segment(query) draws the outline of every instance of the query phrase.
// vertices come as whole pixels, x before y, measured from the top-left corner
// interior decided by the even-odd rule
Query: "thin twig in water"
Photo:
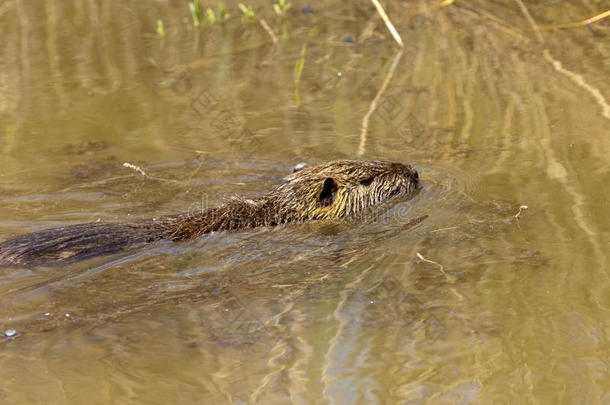
[[[443,0],[442,2],[438,4],[431,7],[431,10],[435,10],[452,4],[456,0]]]
[[[404,45],[400,36],[391,22],[378,0],[371,0],[389,30],[394,38],[401,48],[404,48]]]
[[[270,27],[264,19],[259,19],[259,22],[260,24],[270,36],[274,44],[278,42],[278,40],[276,36]]]
[[[602,109],[602,116],[610,120],[610,106],[601,92],[595,87],[587,83],[582,76],[563,68],[561,62],[555,59],[546,47],[543,52],[544,57],[553,67],[557,71],[565,75],[582,88],[591,94],[591,95]],[[522,0],[515,0],[522,12],[533,29],[539,42],[544,43],[545,42],[538,26]],[[603,14],[602,17],[596,16],[599,19],[604,18]]]
[[[208,154],[208,152],[201,150],[184,148],[178,147],[174,147],[170,146],[169,148],[175,150],[183,152],[195,153],[196,154],[199,156],[200,155]]]
[[[444,268],[441,264],[431,260],[425,259],[418,251],[416,254],[419,259],[425,262],[439,266],[439,268],[440,272],[446,276],[447,276],[446,271],[445,273]]]
[[[122,164],[125,167],[133,170],[139,173],[144,176],[148,176],[147,175],[140,167],[127,162],[126,162]]]
[[[154,176],[151,176],[145,173],[140,167],[127,162],[126,162],[122,164],[125,167],[133,170],[137,172],[148,179],[153,180],[172,183],[181,184],[183,184],[183,182],[178,180],[171,179],[167,179]]]
[[[522,213],[528,209],[528,207],[527,205],[523,205],[519,207],[519,209],[518,213],[513,216],[515,219],[519,219]]]
[[[456,229],[459,227],[455,226],[453,227],[442,228],[430,231],[430,233],[446,231],[447,230],[451,230]]]
[[[523,0],[515,0],[515,1],[519,7],[529,23],[532,27],[534,31],[539,42],[544,43],[544,39],[541,34],[538,26],[529,11],[525,5],[522,1]]]
[[[367,135],[369,121],[371,116],[375,112],[378,103],[386,89],[396,69],[399,60],[402,55],[403,51],[401,49],[396,55],[393,60],[387,75],[382,85],[370,105],[368,110],[363,119],[360,139],[360,143],[358,149],[358,156],[362,156],[365,152],[366,139]]]
[[[443,266],[439,263],[425,258],[418,252],[417,251],[416,255],[419,259],[425,262],[438,266],[441,273],[445,276],[446,280],[450,283],[455,283],[456,281],[456,277],[452,275],[447,274],[445,271]],[[452,289],[452,292],[461,299],[463,299],[463,296],[456,291]]]
[[[543,53],[544,56],[551,64],[556,71],[566,76],[576,84],[588,92],[589,92],[596,102],[600,107],[602,111],[602,116],[610,120],[610,105],[599,89],[587,83],[584,79],[582,75],[573,72],[563,67],[560,61],[553,58],[548,49],[545,49]]]

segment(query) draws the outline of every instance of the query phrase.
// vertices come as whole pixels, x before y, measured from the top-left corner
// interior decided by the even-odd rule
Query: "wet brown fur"
[[[291,222],[327,219],[338,219],[352,216],[395,196],[407,194],[416,189],[419,180],[417,173],[411,166],[395,163],[372,161],[356,161],[342,160],[305,168],[286,177],[283,183],[268,193],[255,200],[233,199],[223,205],[197,213],[191,213],[131,223],[90,223],[50,229],[24,235],[0,244],[0,266],[12,266],[42,264],[58,264],[111,252],[130,246],[135,246],[163,239],[182,240],[191,239],[210,232],[269,226]]]

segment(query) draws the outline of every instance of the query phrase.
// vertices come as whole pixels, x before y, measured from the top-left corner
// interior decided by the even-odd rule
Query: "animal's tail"
[[[158,240],[165,237],[166,229],[163,221],[152,221],[129,223],[90,223],[50,229],[23,235],[13,239],[0,243],[0,266],[49,265],[55,265],[83,259]]]

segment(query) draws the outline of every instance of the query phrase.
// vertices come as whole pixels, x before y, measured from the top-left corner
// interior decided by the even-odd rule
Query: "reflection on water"
[[[226,4],[232,16],[227,22],[191,27],[187,2],[5,2],[0,5],[0,24],[5,38],[0,47],[0,238],[72,222],[126,221],[217,205],[233,194],[251,198],[275,186],[295,163],[359,157],[408,162],[417,165],[424,186],[411,200],[393,202],[359,222],[333,224],[315,223],[210,235],[183,244],[165,242],[61,268],[3,269],[0,275],[0,330],[16,329],[20,336],[0,339],[0,397],[8,403],[150,402],[309,403],[499,402],[604,403],[610,400],[608,377],[610,289],[608,267],[610,224],[607,220],[610,146],[608,139],[607,22],[564,29],[543,29],[548,25],[580,21],[604,11],[601,2],[578,1],[544,5],[476,1],[442,7],[384,2],[406,45],[400,55],[370,3],[294,4],[285,18],[277,17],[268,3],[254,2],[255,18],[265,18],[280,41],[275,45],[259,24],[240,19],[237,4]],[[304,66],[295,99],[295,66],[304,48]],[[125,161],[144,168],[146,177],[122,166]],[[155,34],[158,19],[163,19],[165,37]],[[513,217],[523,203],[530,207],[518,220]]]

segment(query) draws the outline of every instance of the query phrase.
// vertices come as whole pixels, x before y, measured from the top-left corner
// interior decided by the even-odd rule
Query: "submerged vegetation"
[[[593,33],[593,23],[599,23],[610,16],[610,10],[603,11],[583,20],[572,22],[564,22],[552,24],[538,24],[531,15],[525,3],[521,0],[513,1],[533,32],[533,36],[538,42],[544,43],[541,31],[585,26]],[[193,25],[198,28],[204,20],[211,25],[219,21],[227,21],[231,16],[223,3],[219,2],[217,8],[217,12],[208,7],[204,12],[200,0],[193,0],[188,3]],[[544,49],[544,58],[554,66],[555,70],[563,73],[577,83],[592,95],[602,107],[603,115],[610,118],[610,107],[605,99],[598,90],[583,82],[580,77],[565,70],[548,49]],[[370,0],[377,14],[385,24],[388,31],[400,48],[405,48],[404,43],[399,32],[391,21],[390,15],[379,0]],[[476,9],[474,1],[468,8],[463,9],[452,0],[444,0],[432,4],[425,12],[411,17],[410,24],[420,18],[420,21],[424,21],[432,14],[443,8],[454,7],[463,11],[467,10],[471,12]],[[295,100],[298,107],[302,104],[298,86],[303,69],[305,44],[303,45],[300,58],[296,61],[294,82],[295,86]],[[276,16],[284,18],[293,5],[286,0],[275,0],[272,4],[272,9]],[[255,12],[253,6],[238,2],[238,8],[241,13],[242,19],[251,22],[255,21]],[[500,19],[491,15],[486,11],[474,11],[475,13],[489,19],[497,24],[505,25],[504,29],[515,33],[516,31]],[[258,18],[260,25],[268,34],[274,44],[278,42],[278,38],[271,27],[264,18]],[[156,31],[159,38],[165,38],[165,31],[163,21],[159,18]],[[368,113],[372,114],[376,108],[376,101],[381,98],[383,92],[379,92]],[[314,10],[308,5],[301,9],[302,14],[311,14]],[[349,36],[342,42],[349,43],[356,42]],[[365,30],[363,34],[363,39],[373,34]],[[392,8],[393,3],[387,0],[386,7]],[[328,67],[333,71],[341,72],[334,67]],[[387,61],[387,56],[381,56],[383,62]],[[365,133],[368,125],[363,125]],[[286,30],[283,24],[281,29]],[[364,122],[367,122],[366,116]]]
[[[221,22],[226,20],[230,18],[230,14],[228,13],[226,8],[223,3],[218,2],[218,10],[217,14],[210,8],[206,8],[206,19],[208,23],[213,24],[217,21]]]
[[[287,3],[286,0],[278,0],[274,3],[273,7],[276,14],[280,16],[285,16],[287,11],[291,8],[291,3]]]
[[[163,22],[160,18],[158,21],[157,19],[157,30],[156,28],[157,33],[160,38],[164,38],[165,36],[165,31],[164,27]]]
[[[212,24],[218,21],[223,21],[227,20],[231,17],[225,5],[221,2],[218,3],[216,13],[212,8],[208,7],[204,11],[200,0],[193,0],[188,2],[188,7],[190,11],[193,25],[200,26],[205,21]],[[610,16],[610,10],[606,10],[588,18],[578,21],[565,22],[539,25],[535,30],[551,30],[565,28],[572,28],[586,26],[592,30],[592,24],[599,22]],[[404,46],[398,32],[392,23],[382,4],[379,0],[371,0],[371,4],[375,7],[379,16],[383,20],[391,34],[400,46]],[[274,0],[272,8],[276,16],[285,17],[293,5],[286,0]],[[255,12],[253,6],[242,3],[238,3],[237,7],[241,11],[243,19],[252,22],[255,18]],[[455,5],[454,0],[443,0],[429,6],[428,13],[444,7]],[[307,4],[302,10],[303,13],[308,14],[314,10]],[[520,0],[513,0],[524,10],[525,4]],[[385,2],[391,5],[391,2]]]
[[[239,3],[238,5],[243,14],[243,17],[249,21],[254,21],[254,17],[255,13],[253,9],[253,7],[243,4],[244,3]]]
[[[299,85],[305,63],[305,57],[306,45],[301,48],[299,59],[295,62],[294,75],[295,97],[295,102],[297,106],[301,106],[302,103],[299,91]]]
[[[197,26],[201,25],[203,15],[202,8],[200,2],[200,0],[194,0],[190,2],[189,3],[189,7],[194,25]]]

